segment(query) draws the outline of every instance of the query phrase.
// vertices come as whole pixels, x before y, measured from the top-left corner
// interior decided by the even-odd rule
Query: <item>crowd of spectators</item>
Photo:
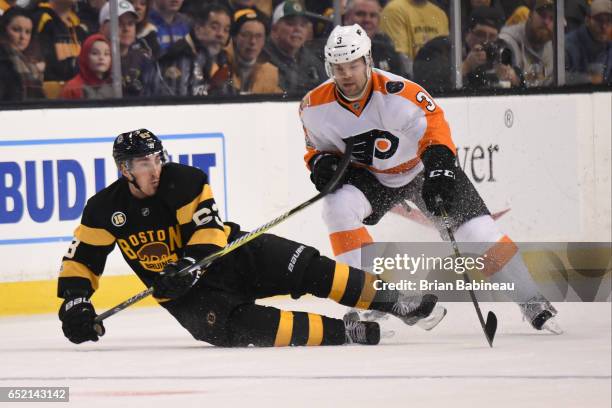
[[[123,97],[212,96],[256,94],[280,94],[301,95],[327,79],[324,67],[323,46],[333,26],[333,0],[118,0],[118,55],[111,55],[110,3],[106,0],[0,0],[0,101],[19,101],[37,99],[96,99],[113,97],[111,58],[120,58]],[[554,41],[555,0],[462,0],[461,16],[463,50],[460,70],[464,89],[537,87],[554,85]],[[449,35],[449,0],[343,0],[341,21],[346,25],[359,23],[372,38],[373,66],[414,80],[433,92],[453,88],[454,67],[450,64],[451,42]],[[612,0],[565,0],[565,70],[568,84],[612,84]]]

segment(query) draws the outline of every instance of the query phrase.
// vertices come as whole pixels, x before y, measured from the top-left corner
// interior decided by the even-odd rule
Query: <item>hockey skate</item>
[[[551,333],[558,335],[562,334],[563,332],[556,319],[557,311],[542,295],[533,297],[524,303],[519,303],[524,318],[537,330],[545,330]]]
[[[412,296],[400,295],[398,299],[392,307],[391,314],[397,317],[409,326],[417,325],[423,329],[429,331],[439,324],[441,320],[446,316],[447,309],[437,304],[437,296],[431,294],[427,294],[422,296]]]
[[[348,344],[358,344],[375,345],[379,343],[381,336],[379,323],[373,322],[366,322],[357,320],[353,320],[353,317],[359,314],[355,314],[348,317],[345,314],[344,322],[345,326],[346,342]]]
[[[445,317],[447,310],[443,307],[437,304],[437,296],[428,294],[423,296],[410,296],[400,295],[397,301],[393,304],[391,314],[397,317],[410,326],[416,325],[421,328],[428,331],[432,329]],[[366,321],[371,322],[384,320],[388,318],[388,314],[378,310],[359,311],[356,309],[351,309],[344,315],[344,320],[360,321]]]
[[[360,310],[351,308],[347,311],[346,315],[354,314],[358,315],[358,320],[373,322],[378,322],[383,321],[388,319],[388,314],[384,312],[376,310]]]

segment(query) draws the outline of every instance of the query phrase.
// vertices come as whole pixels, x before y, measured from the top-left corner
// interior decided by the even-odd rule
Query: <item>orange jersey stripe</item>
[[[320,153],[319,151],[310,147],[306,147],[307,151],[305,155],[304,156],[304,160],[307,168],[310,170],[309,162],[316,154]]]
[[[485,262],[484,260],[485,265],[483,271],[482,270],[484,276],[489,277],[496,273],[504,267],[515,255],[519,251],[516,245],[506,234],[494,245],[488,249],[484,256]]]
[[[365,245],[373,242],[372,238],[365,227],[361,227],[357,229],[346,231],[341,231],[330,234],[330,239],[333,252],[335,256],[360,248]]]
[[[335,90],[335,85],[332,81],[328,83],[324,83],[320,85],[316,88],[311,91],[306,95],[302,101],[302,109],[305,107],[312,107],[329,103],[336,101]]]

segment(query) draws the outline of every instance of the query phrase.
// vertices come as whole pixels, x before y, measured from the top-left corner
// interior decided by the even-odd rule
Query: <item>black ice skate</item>
[[[555,317],[557,315],[557,311],[541,294],[530,299],[524,303],[519,303],[519,307],[520,307],[524,317],[536,330],[545,330],[558,335],[563,333],[563,331],[559,325]]]
[[[422,296],[412,296],[400,295],[398,299],[392,307],[391,314],[397,317],[409,326],[417,325],[425,330],[432,330],[444,318],[447,312],[444,307],[437,305],[437,296],[432,294],[427,294]]]
[[[358,314],[357,313],[349,315],[350,314],[345,315],[344,319],[346,338],[346,344],[360,344],[375,345],[380,342],[380,327],[378,323],[374,322],[365,322],[353,319],[356,317],[358,318]]]

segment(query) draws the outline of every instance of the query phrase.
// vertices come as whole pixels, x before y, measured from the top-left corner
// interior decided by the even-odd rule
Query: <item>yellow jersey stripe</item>
[[[113,244],[115,241],[115,237],[110,233],[106,230],[101,228],[94,228],[86,226],[82,224],[76,228],[74,235],[76,239],[87,244],[97,246],[107,246]]]
[[[187,244],[187,245],[208,244],[212,244],[222,248],[227,245],[227,236],[225,232],[218,229],[212,228],[207,228],[198,230],[194,233]]]
[[[290,345],[293,329],[293,313],[289,311],[280,311],[280,315],[279,324],[274,344],[275,347],[279,347],[286,346]]]
[[[361,309],[368,309],[370,305],[374,298],[376,291],[374,287],[374,283],[377,279],[377,276],[369,273],[365,273],[365,279],[364,286],[362,289],[361,294],[355,307]]]
[[[349,265],[341,263],[336,263],[333,280],[332,287],[330,293],[328,297],[334,301],[339,302],[343,296],[347,285],[349,274]]]
[[[195,198],[189,203],[185,205],[177,210],[177,219],[181,225],[191,222],[193,216],[199,203],[209,199],[213,199],[212,191],[209,185],[205,184],[200,195]]]
[[[321,345],[323,338],[323,323],[321,315],[308,313],[309,327],[309,331],[308,340],[306,344],[308,346],[317,346]]]
[[[83,264],[79,262],[69,260],[65,260],[62,264],[62,268],[59,276],[63,278],[64,277],[78,277],[88,279],[91,283],[92,287],[94,291],[98,289],[99,285],[99,276],[95,275],[88,267]]]

